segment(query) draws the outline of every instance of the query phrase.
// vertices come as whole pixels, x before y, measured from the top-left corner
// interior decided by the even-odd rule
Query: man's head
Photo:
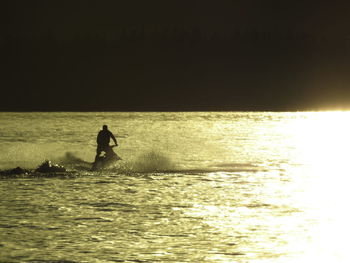
[[[103,125],[103,130],[108,130],[108,126],[107,125]]]

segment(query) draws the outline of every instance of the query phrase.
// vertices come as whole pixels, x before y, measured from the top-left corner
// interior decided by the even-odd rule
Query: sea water
[[[350,112],[311,112],[289,113],[249,112],[150,112],[144,113],[128,112],[74,113],[59,112],[55,113],[0,113],[0,171],[19,167],[32,170],[47,160],[67,166],[67,173],[38,175],[29,173],[14,177],[3,175],[0,179],[0,262],[349,262],[347,251],[349,229],[348,224],[349,177],[348,160],[349,156]],[[117,137],[119,147],[114,149],[124,159],[108,169],[100,171],[91,171],[88,164],[84,167],[67,162],[67,154],[88,162],[93,162],[96,151],[96,135],[104,123]]]

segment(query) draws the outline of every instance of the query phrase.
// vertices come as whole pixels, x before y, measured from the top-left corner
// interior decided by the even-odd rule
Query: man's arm
[[[116,146],[118,146],[117,141],[115,137],[111,131],[110,134],[110,135]]]

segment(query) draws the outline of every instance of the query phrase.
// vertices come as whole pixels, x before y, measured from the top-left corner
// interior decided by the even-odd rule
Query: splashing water
[[[171,162],[170,158],[166,157],[165,155],[155,151],[151,151],[146,153],[139,156],[135,162],[131,164],[132,169],[137,172],[164,172],[168,170],[171,170],[175,168],[175,165]]]

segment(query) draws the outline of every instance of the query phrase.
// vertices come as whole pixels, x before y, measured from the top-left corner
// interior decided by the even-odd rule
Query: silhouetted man
[[[99,131],[98,135],[97,136],[97,148],[95,160],[95,162],[100,155],[103,150],[107,155],[110,151],[111,151],[111,149],[109,145],[110,139],[111,137],[114,142],[116,146],[118,146],[117,141],[114,135],[108,130],[108,126],[107,125],[103,125],[103,129]]]

